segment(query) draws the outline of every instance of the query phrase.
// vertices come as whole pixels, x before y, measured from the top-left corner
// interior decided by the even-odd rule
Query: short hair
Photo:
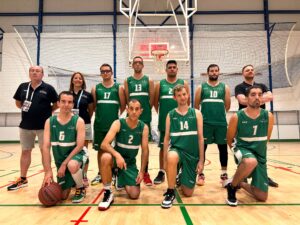
[[[263,93],[263,90],[261,86],[256,84],[254,84],[254,85],[249,87],[249,88],[246,89],[245,96],[248,97],[252,89],[260,89]]]
[[[208,74],[210,69],[214,67],[217,67],[219,72],[220,68],[219,67],[217,64],[210,64],[207,68],[207,74]]]
[[[179,92],[183,90],[183,89],[187,89],[186,88],[184,85],[180,84],[176,85],[173,89],[173,96],[175,96],[176,92]]]
[[[142,109],[142,105],[140,101],[137,99],[130,99],[128,103],[128,107],[130,103],[133,103],[138,102],[140,106],[141,110]]]
[[[60,93],[58,97],[58,101],[62,100],[61,99],[61,96],[64,95],[68,95],[73,97],[74,99],[73,93],[69,91],[64,91],[60,92]]]
[[[31,68],[35,67],[39,67],[41,69],[42,73],[43,74],[44,74],[44,70],[42,66],[38,65],[33,66],[35,65],[29,67],[29,73],[31,69]]]
[[[74,92],[74,87],[73,80],[75,76],[75,75],[79,74],[81,77],[83,82],[82,85],[82,89],[85,90],[86,88],[86,84],[83,74],[80,72],[76,72],[74,73],[73,73],[72,77],[71,77],[69,89],[70,92]]]
[[[143,63],[143,58],[140,56],[135,56],[132,61],[134,62],[134,60],[138,58],[142,60]]]
[[[242,68],[242,73],[243,73],[246,67],[251,66],[253,68],[255,67],[251,64],[248,64],[246,65]]]
[[[167,68],[169,64],[173,64],[177,65],[177,61],[175,60],[168,60],[166,64],[166,68]]]
[[[110,68],[111,72],[112,70],[112,68],[109,64],[105,63],[100,66],[100,71],[101,69],[101,68],[105,66]]]

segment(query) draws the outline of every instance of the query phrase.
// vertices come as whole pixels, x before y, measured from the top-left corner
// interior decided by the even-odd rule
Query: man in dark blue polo
[[[58,97],[56,92],[54,88],[50,85],[42,81],[43,75],[43,68],[40,66],[31,66],[29,69],[29,74],[30,82],[27,82],[20,84],[14,96],[15,102],[17,107],[21,109],[22,113],[22,117],[21,122],[19,126],[20,136],[20,141],[22,149],[20,164],[20,177],[6,189],[9,191],[14,190],[24,187],[28,185],[27,177],[27,172],[31,162],[31,154],[34,144],[37,135],[40,149],[42,149],[43,143],[43,134],[45,121],[49,118],[54,110],[57,109],[57,103]]]

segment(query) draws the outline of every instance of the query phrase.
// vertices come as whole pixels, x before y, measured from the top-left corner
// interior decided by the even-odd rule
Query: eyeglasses
[[[143,65],[143,62],[141,61],[134,61],[133,64],[136,65],[134,64],[139,64]]]
[[[107,74],[111,72],[111,70],[101,70],[100,73],[103,74]]]

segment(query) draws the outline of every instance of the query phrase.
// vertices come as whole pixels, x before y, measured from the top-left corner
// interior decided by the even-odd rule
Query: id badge
[[[79,109],[72,109],[73,114],[75,115],[79,115]]]
[[[27,112],[28,112],[32,103],[31,101],[25,100],[23,103],[22,107],[22,111]]]

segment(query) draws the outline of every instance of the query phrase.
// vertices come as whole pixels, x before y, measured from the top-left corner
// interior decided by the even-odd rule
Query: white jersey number
[[[60,131],[59,134],[59,139],[60,141],[64,141],[65,137],[65,135],[64,131]]]
[[[255,136],[257,132],[258,125],[254,125],[253,127],[254,131],[253,132],[253,136]]]
[[[132,144],[133,142],[133,135],[129,135],[129,137],[128,144]]]
[[[104,99],[109,99],[110,98],[110,94],[112,93],[109,92],[104,92]]]
[[[135,86],[135,90],[136,92],[140,92],[142,89],[142,84],[136,84]]]
[[[218,92],[216,91],[210,91],[210,97],[213,98],[217,98],[218,96]]]
[[[188,122],[186,121],[182,122],[184,121],[180,121],[180,130],[188,130],[189,129]]]

